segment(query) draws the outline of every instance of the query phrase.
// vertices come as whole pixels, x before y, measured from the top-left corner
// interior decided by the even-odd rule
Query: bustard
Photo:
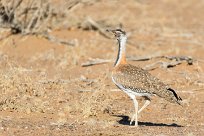
[[[135,126],[138,126],[138,115],[143,109],[149,105],[151,101],[150,98],[152,95],[156,95],[167,100],[167,101],[181,105],[180,101],[182,100],[176,93],[172,88],[165,84],[157,78],[152,75],[148,72],[139,67],[128,64],[126,60],[126,41],[127,39],[126,32],[120,29],[115,29],[117,30],[108,30],[106,31],[112,32],[115,36],[118,42],[119,47],[118,52],[117,59],[116,59],[112,73],[112,80],[117,87],[122,90],[132,99],[134,104],[135,112],[132,117],[130,123],[131,126],[134,120],[135,122]],[[138,103],[135,97],[136,96],[140,96],[145,98],[145,102],[143,106],[138,110]]]

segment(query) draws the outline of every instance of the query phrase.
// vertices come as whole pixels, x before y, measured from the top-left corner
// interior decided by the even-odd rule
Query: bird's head
[[[113,33],[114,35],[117,39],[118,40],[123,40],[121,39],[126,38],[126,32],[120,29],[116,29],[110,30],[112,29],[107,29],[107,31]]]

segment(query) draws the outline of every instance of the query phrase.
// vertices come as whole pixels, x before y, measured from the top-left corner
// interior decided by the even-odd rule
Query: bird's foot
[[[135,115],[134,113],[131,119],[130,124],[131,126],[134,120],[135,120],[135,126],[138,126],[138,122],[136,117],[136,113]]]

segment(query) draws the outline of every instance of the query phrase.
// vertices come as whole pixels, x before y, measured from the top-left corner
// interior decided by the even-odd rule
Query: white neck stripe
[[[119,46],[117,58],[115,64],[116,67],[121,61],[122,57],[126,50],[126,44],[125,46],[127,38],[128,37],[124,36],[122,38],[121,36],[119,40],[118,38],[118,42]]]

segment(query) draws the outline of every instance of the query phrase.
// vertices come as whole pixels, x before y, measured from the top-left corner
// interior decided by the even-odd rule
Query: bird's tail
[[[167,100],[173,103],[176,103],[182,106],[181,102],[182,100],[183,99],[179,96],[177,94],[173,89],[169,88],[167,90],[170,96],[169,96]]]

